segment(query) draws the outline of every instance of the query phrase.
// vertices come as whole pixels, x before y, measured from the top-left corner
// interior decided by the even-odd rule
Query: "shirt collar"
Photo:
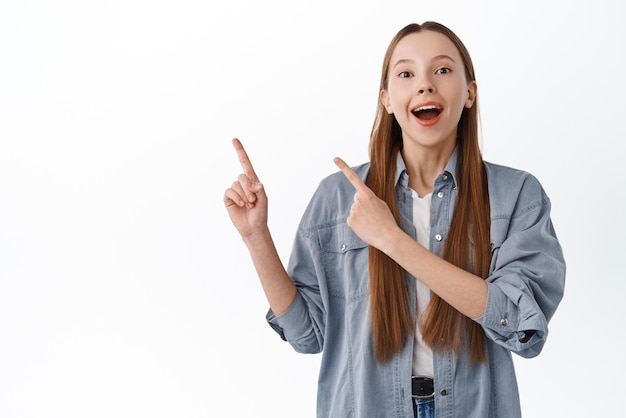
[[[457,173],[457,163],[458,155],[457,157],[458,145],[454,150],[444,170],[444,173],[447,173],[452,176],[452,179],[455,185],[457,183],[456,179]],[[400,180],[404,177],[404,182],[408,182],[408,175],[403,176],[403,173],[406,173],[406,166],[402,156],[401,152],[397,152],[397,157],[395,179],[396,186]]]

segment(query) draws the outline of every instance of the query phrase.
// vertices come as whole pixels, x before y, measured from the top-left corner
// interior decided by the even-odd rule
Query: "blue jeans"
[[[435,407],[434,396],[429,398],[413,398],[413,406],[415,418],[435,418]]]

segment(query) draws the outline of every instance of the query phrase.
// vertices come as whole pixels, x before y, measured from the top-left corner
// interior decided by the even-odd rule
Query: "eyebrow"
[[[448,55],[444,54],[443,54],[435,56],[431,60],[431,62],[437,61],[443,59],[447,59],[451,61],[456,64],[456,62],[453,58]],[[394,64],[392,68],[394,68],[399,65],[402,64],[406,64],[406,63],[410,64],[414,63],[414,61],[410,59],[400,59]]]

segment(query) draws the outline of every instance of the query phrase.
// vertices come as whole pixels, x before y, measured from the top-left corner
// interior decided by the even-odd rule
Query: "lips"
[[[431,126],[437,123],[441,116],[443,110],[442,106],[436,103],[425,103],[418,106],[411,110],[411,112],[416,118],[417,122],[424,126]]]

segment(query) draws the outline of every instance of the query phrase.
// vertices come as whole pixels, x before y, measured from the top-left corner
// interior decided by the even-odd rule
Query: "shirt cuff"
[[[302,297],[297,293],[291,306],[285,312],[278,316],[274,315],[273,311],[270,309],[266,315],[266,319],[271,327],[278,333],[283,340],[288,341],[297,341],[311,334],[312,330],[312,326],[306,305]]]
[[[488,282],[488,290],[487,303],[484,315],[474,320],[482,326],[486,336],[495,342],[524,357],[533,357],[539,354],[544,344],[548,331],[547,322],[543,313],[534,299],[520,289],[507,283],[497,284]]]

